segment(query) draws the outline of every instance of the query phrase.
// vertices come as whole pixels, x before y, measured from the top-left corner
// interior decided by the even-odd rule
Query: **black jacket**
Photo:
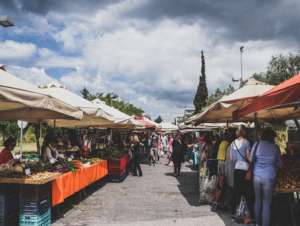
[[[134,150],[132,152],[133,155],[138,155],[140,152],[140,142],[135,142],[133,148]]]
[[[174,159],[181,160],[181,159],[183,155],[183,147],[181,141],[180,141],[176,138],[174,138],[172,143],[173,151],[172,156]]]

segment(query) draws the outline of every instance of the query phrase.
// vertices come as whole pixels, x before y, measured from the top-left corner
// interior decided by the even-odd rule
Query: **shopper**
[[[199,169],[203,168],[204,163],[211,154],[212,152],[212,146],[213,146],[211,138],[213,137],[208,133],[209,134],[206,134],[204,138],[204,142],[201,148],[201,158],[199,164]],[[199,172],[200,174],[200,171]]]
[[[151,143],[151,149],[152,163],[149,165],[156,166],[156,163],[158,159],[158,143],[159,137],[154,133],[156,132],[152,132]]]
[[[134,136],[133,141],[134,145],[133,143],[132,151],[134,162],[134,166],[133,173],[134,171],[134,176],[137,176],[137,169],[139,173],[140,178],[143,175],[142,172],[140,165],[140,143],[138,137],[139,136]]]
[[[231,137],[230,133],[226,131],[226,132],[223,133],[222,141],[219,146],[218,153],[217,151],[217,156],[219,168],[219,174],[225,174],[225,164],[226,152],[228,145],[229,147],[230,137]]]
[[[253,146],[251,151],[250,162],[254,162],[253,179],[255,195],[255,216],[256,224],[260,226],[269,226],[270,214],[270,206],[274,187],[276,174],[277,169],[282,167],[281,153],[279,147],[273,143],[275,143],[276,132],[270,128],[266,128],[263,132],[261,139],[261,141],[255,143]],[[256,153],[254,152],[256,148]]]
[[[161,138],[162,148],[163,154],[162,156],[163,158],[165,153],[167,156],[167,149],[168,143],[168,139],[164,132],[163,131]]]
[[[157,134],[158,138],[158,155],[157,153],[158,164],[160,164],[160,157],[162,149],[161,140],[161,138],[159,134]]]
[[[215,142],[214,142],[212,150],[212,154],[211,158],[213,159],[217,159],[217,158],[219,147],[221,143],[221,139],[219,134],[216,134],[215,138]]]
[[[173,150],[172,157],[174,164],[174,176],[177,177],[177,175],[180,176],[181,163],[183,158],[183,145],[181,139],[181,133],[179,132],[177,132],[175,137],[172,143]]]
[[[15,164],[17,162],[19,162],[19,159],[14,159],[13,154],[12,156],[11,151],[13,151],[16,145],[16,140],[13,138],[9,138],[4,141],[4,146],[5,148],[1,151],[0,156],[0,165],[9,162],[11,160],[15,161],[12,163]]]
[[[237,139],[233,141],[231,145],[230,158],[235,164],[234,176],[234,180],[233,195],[231,201],[231,219],[234,220],[234,216],[236,209],[236,207],[240,201],[242,195],[246,198],[247,206],[250,214],[251,220],[251,224],[255,226],[254,211],[254,198],[253,183],[249,180],[244,179],[249,168],[250,150],[251,150],[250,143],[247,139],[247,134],[246,129],[244,125],[240,125],[236,132]]]
[[[230,155],[231,145],[228,145],[227,148],[226,153],[225,168],[225,172],[227,187],[227,193],[226,198],[227,196],[226,203],[228,205],[230,205],[233,193],[234,179],[234,173],[235,167],[234,162],[230,160]]]
[[[171,167],[174,166],[172,157],[173,149],[172,145],[173,141],[173,138],[171,134],[169,136],[169,143],[167,149],[167,157],[169,160],[169,164],[167,165]]]

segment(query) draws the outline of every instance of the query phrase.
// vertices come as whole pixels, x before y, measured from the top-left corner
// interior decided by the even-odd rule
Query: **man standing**
[[[161,138],[162,146],[162,150],[163,152],[162,157],[164,157],[164,154],[167,154],[167,148],[168,140],[167,135],[166,137],[164,132],[163,131]]]
[[[154,133],[156,132],[152,132],[151,143],[151,154],[153,163],[150,164],[156,166],[156,162],[158,158],[158,141],[159,137]]]
[[[174,175],[175,177],[180,176],[181,162],[183,158],[183,146],[181,140],[181,133],[179,132],[177,132],[175,138],[174,138],[172,143],[173,151],[172,156],[174,164]]]

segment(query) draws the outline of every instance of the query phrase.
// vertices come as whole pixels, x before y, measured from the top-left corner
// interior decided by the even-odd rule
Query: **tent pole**
[[[21,121],[21,128],[20,143],[20,157],[22,163],[22,146],[23,132],[23,121]]]
[[[41,145],[40,141],[42,137],[42,123],[40,120],[40,134],[39,138],[40,138],[38,142],[39,142],[39,150],[38,151],[39,155],[41,155],[42,143]]]
[[[227,118],[227,131],[229,126],[228,120]]]
[[[256,141],[258,141],[258,131],[257,118],[257,112],[254,113],[255,117],[255,121],[256,135]]]
[[[294,119],[295,124],[298,129],[300,127],[299,124],[298,120],[296,119]]]
[[[99,126],[97,126],[97,140],[96,138],[97,146],[97,151],[99,148]]]
[[[107,127],[105,130],[104,143],[103,149],[105,145],[105,147],[107,146],[105,144],[107,143],[105,143],[107,134]]]
[[[54,130],[53,128],[54,135],[55,137],[56,125],[56,119],[54,119]]]

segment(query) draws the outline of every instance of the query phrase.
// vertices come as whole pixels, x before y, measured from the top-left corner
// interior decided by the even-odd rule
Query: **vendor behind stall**
[[[0,156],[0,165],[6,163],[11,160],[14,159],[13,154],[12,156],[11,151],[13,151],[15,146],[16,146],[16,140],[13,138],[7,138],[9,139],[5,140],[4,144],[5,148],[1,151]],[[19,161],[19,159],[15,159],[13,164],[14,164]]]
[[[46,146],[44,154],[44,162],[46,162],[51,159],[54,159],[55,161],[59,158],[62,158],[59,154],[56,149],[58,143],[58,139],[55,137],[54,136],[51,140],[51,142]]]
[[[63,138],[61,140],[62,143],[64,148],[69,149],[71,149],[72,148],[71,143],[69,139],[69,133],[64,133]]]

